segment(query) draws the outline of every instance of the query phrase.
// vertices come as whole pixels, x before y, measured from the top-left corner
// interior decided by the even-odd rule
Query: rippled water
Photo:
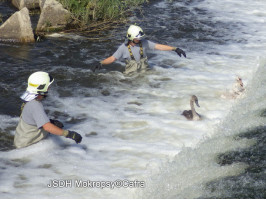
[[[265,68],[266,37],[265,18],[266,3],[258,0],[248,1],[233,0],[229,1],[191,0],[193,1],[154,1],[144,8],[144,12],[132,16],[130,22],[139,22],[150,40],[179,47],[186,51],[187,58],[179,58],[175,53],[153,51],[149,53],[149,62],[152,68],[149,72],[129,77],[122,74],[123,62],[117,62],[95,73],[91,70],[99,60],[111,55],[124,40],[129,23],[100,34],[98,39],[91,40],[89,34],[54,34],[39,43],[27,44],[0,43],[0,131],[1,135],[0,170],[0,197],[10,198],[189,198],[265,198],[265,178],[263,174],[265,170]],[[21,104],[19,97],[26,87],[26,80],[31,73],[39,70],[47,71],[52,74],[56,80],[50,91],[50,95],[44,103],[49,115],[62,121],[67,129],[74,130],[82,134],[83,140],[80,145],[76,145],[70,140],[53,136],[32,146],[18,150],[13,149],[12,142],[15,128],[19,118]],[[105,189],[82,187],[73,187],[51,188],[47,186],[51,180],[92,180],[96,181],[137,180],[145,182],[145,188],[125,188]],[[192,94],[198,95],[200,107],[196,109],[203,117],[203,121],[187,121],[181,114],[184,109],[189,109],[189,99]],[[221,98],[232,89],[237,75],[242,77],[247,91],[239,99]],[[1,1],[0,12],[5,4]]]

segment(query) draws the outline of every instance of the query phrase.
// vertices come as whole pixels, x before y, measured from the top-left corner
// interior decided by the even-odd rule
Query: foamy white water
[[[148,74],[131,77],[126,77],[119,72],[110,72],[97,75],[104,80],[101,91],[83,86],[73,88],[73,97],[59,98],[57,87],[51,88],[51,94],[47,102],[47,107],[50,112],[63,111],[69,117],[65,119],[66,128],[83,134],[83,142],[78,146],[68,139],[52,136],[48,139],[26,148],[0,153],[2,173],[0,183],[1,198],[173,198],[197,198],[203,194],[203,184],[222,177],[240,174],[245,168],[244,164],[236,164],[222,167],[212,162],[217,154],[251,145],[254,141],[246,139],[236,142],[232,139],[239,131],[263,124],[262,119],[255,119],[244,110],[253,107],[250,97],[255,95],[253,91],[256,86],[260,85],[260,79],[253,79],[258,69],[265,67],[266,39],[266,28],[265,24],[266,8],[266,3],[260,0],[250,1],[231,0],[225,1],[216,1],[206,0],[186,5],[179,3],[170,3],[163,1],[155,6],[166,10],[163,16],[168,17],[167,8],[171,6],[186,6],[190,9],[197,8],[207,10],[213,15],[211,20],[237,24],[236,29],[231,29],[233,39],[223,45],[205,44],[206,50],[200,51],[187,51],[188,59],[178,57],[172,52],[158,52],[150,60],[154,67]],[[85,185],[78,187],[72,182],[81,180],[102,181],[131,180],[145,181],[145,188],[120,188],[108,189],[90,188]],[[203,121],[188,121],[181,115],[182,111],[189,108],[189,99],[194,93],[199,99],[200,108],[195,108],[203,117]],[[225,99],[220,96],[231,90],[237,75],[242,77],[247,90],[239,99]],[[51,180],[71,180],[73,185],[71,187],[53,188],[48,187]],[[4,130],[19,119],[1,115],[1,126]],[[71,73],[89,74],[90,70],[75,68]],[[172,68],[161,68],[166,63],[171,63]],[[104,91],[108,91],[108,95],[97,95]],[[244,122],[240,124],[234,118],[239,118]],[[185,45],[184,41],[176,41],[176,46],[180,42]],[[193,44],[189,44],[188,48],[193,49]],[[195,42],[196,47],[201,42]]]

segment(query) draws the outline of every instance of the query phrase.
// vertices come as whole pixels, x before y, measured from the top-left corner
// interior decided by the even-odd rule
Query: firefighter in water
[[[170,51],[174,51],[181,57],[182,54],[186,58],[186,54],[183,50],[179,48],[161,44],[158,44],[148,40],[144,39],[145,35],[143,31],[140,27],[135,25],[131,25],[128,30],[127,33],[127,41],[119,46],[119,47],[115,53],[111,56],[101,61],[99,65],[96,66],[96,70],[97,69],[101,68],[102,65],[107,65],[121,59],[125,60],[126,63],[125,72],[123,73],[128,74],[137,71],[144,71],[148,68],[147,51],[148,50],[153,50]]]
[[[24,102],[22,106],[22,111],[19,122],[17,126],[15,135],[14,140],[14,144],[16,148],[20,148],[25,147],[38,142],[43,139],[47,137],[49,133],[56,135],[61,136],[75,140],[76,143],[80,143],[82,139],[81,135],[74,131],[66,130],[62,129],[64,124],[56,120],[50,120],[45,112],[42,101],[47,95],[49,86],[53,83],[54,79],[48,73],[39,71],[39,72],[32,73],[28,79],[28,86],[25,93],[20,97]]]

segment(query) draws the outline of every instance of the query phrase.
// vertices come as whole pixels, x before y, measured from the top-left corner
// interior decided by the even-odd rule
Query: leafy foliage
[[[72,18],[79,23],[85,25],[93,21],[107,21],[114,20],[127,17],[128,11],[136,8],[140,5],[146,2],[148,2],[148,0],[59,0],[67,10],[69,10],[72,14]]]

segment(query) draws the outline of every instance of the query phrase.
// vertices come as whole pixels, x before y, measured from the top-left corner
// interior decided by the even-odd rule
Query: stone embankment
[[[71,23],[71,13],[63,8],[62,4],[55,0],[12,0],[12,4],[19,10],[16,12],[3,23],[0,27],[0,41],[5,41],[28,42],[35,42],[34,32],[36,34],[43,33],[60,30],[64,30],[66,28],[67,24]],[[40,9],[40,14],[37,26],[35,30],[33,30],[29,10],[33,9]]]

